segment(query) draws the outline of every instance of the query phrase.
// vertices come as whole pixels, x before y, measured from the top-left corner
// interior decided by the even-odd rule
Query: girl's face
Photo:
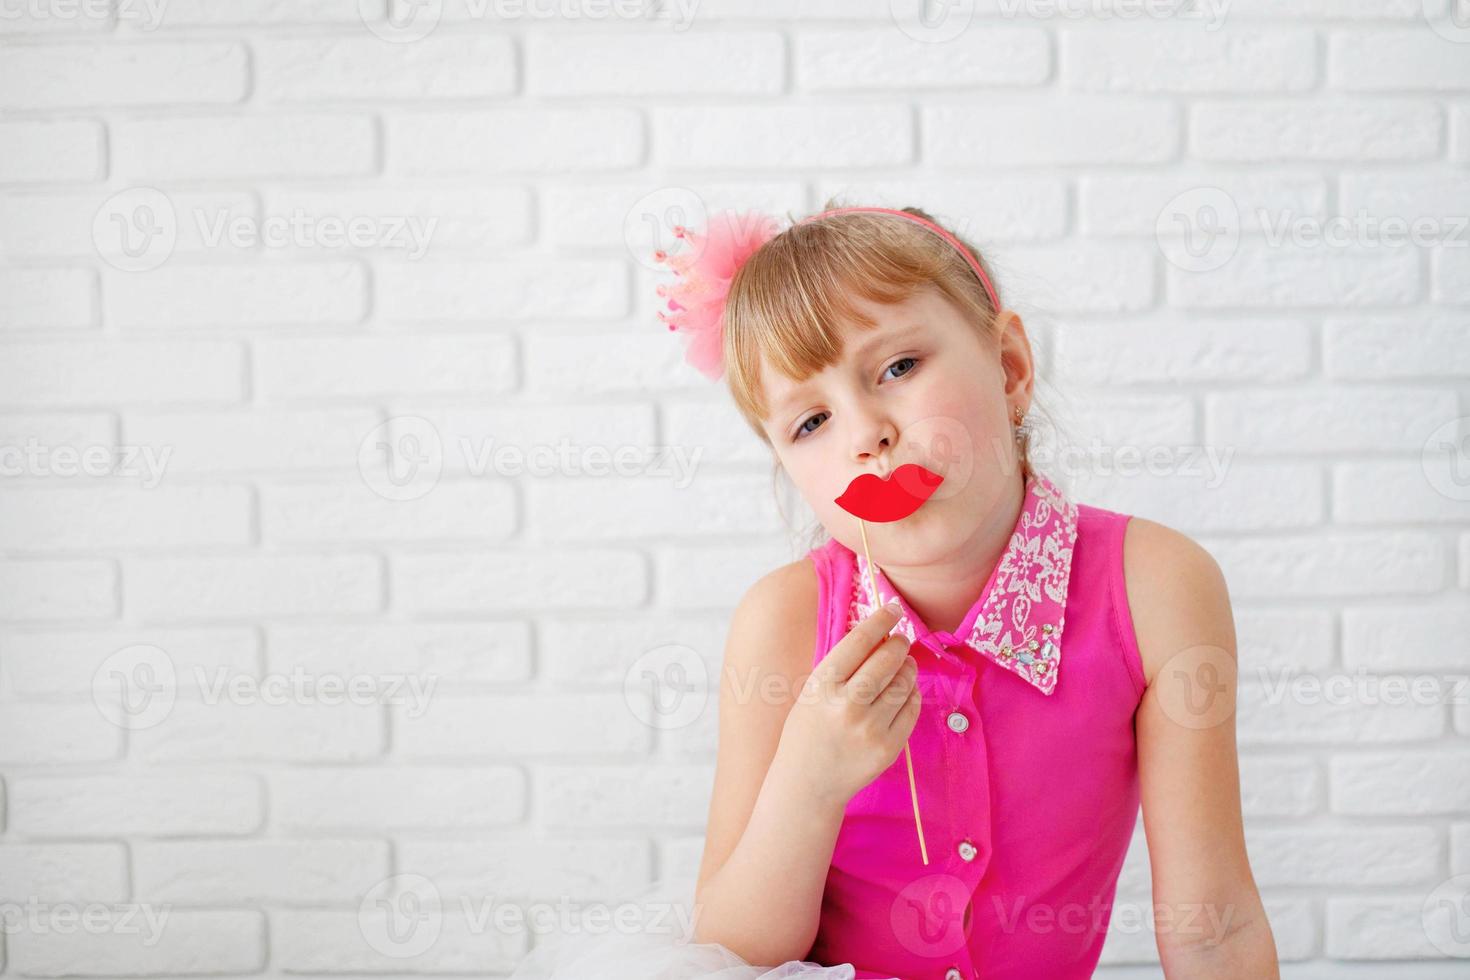
[[[830,535],[855,552],[863,549],[859,519],[834,502],[857,475],[868,473],[887,480],[899,465],[915,461],[944,478],[933,494],[909,516],[894,522],[868,524],[867,538],[875,563],[922,566],[960,551],[1012,491],[1010,483],[1019,479],[1019,462],[1012,429],[1014,408],[1029,406],[1032,374],[1031,352],[1018,316],[1005,311],[999,348],[986,341],[938,290],[926,287],[898,305],[860,304],[878,322],[873,330],[845,325],[840,360],[800,384],[763,362],[761,378],[769,409],[762,423],[778,459]]]

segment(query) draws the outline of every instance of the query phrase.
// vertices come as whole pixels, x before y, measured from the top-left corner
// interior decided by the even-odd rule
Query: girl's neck
[[[930,630],[953,633],[961,626],[1007,548],[1025,499],[1024,480],[1007,481],[996,507],[976,528],[968,540],[945,560],[919,566],[879,565],[883,574]]]

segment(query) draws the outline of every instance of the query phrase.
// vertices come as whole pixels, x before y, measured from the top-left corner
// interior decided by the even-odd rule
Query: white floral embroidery
[[[1077,533],[1077,508],[1050,479],[1035,472],[1026,484],[1026,497],[1006,551],[1001,557],[991,588],[965,642],[968,647],[1029,682],[1044,694],[1051,695],[1057,682],[1072,557]],[[868,564],[862,554],[855,554],[852,597],[849,607],[849,629],[878,607],[868,587]],[[915,628],[906,611],[895,628],[913,643],[917,642]],[[880,570],[875,575],[879,592],[885,600],[893,595]]]

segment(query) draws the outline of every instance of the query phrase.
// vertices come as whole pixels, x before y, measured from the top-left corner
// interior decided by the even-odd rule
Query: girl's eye
[[[915,357],[907,356],[897,360],[886,369],[885,372],[893,370],[894,368],[907,363],[912,365],[917,363]],[[912,371],[912,367],[909,367],[895,376],[901,376]]]
[[[917,364],[917,358],[910,356],[906,356],[896,360],[884,370],[885,377],[900,378],[915,370],[913,366]],[[819,412],[809,417],[800,424],[793,437],[793,441],[801,439],[811,432],[815,431],[815,427],[810,427],[811,422],[824,418],[826,413]],[[905,365],[909,365],[901,370],[897,375],[889,375],[888,372]]]
[[[813,428],[807,428],[812,421],[822,418],[827,413],[817,413],[804,420],[798,428],[794,439],[798,439],[803,438],[805,434],[816,430]]]

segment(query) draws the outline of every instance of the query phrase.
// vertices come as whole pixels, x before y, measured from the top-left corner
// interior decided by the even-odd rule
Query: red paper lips
[[[898,467],[887,481],[873,474],[861,474],[852,480],[847,489],[835,501],[843,509],[864,520],[879,523],[901,520],[914,512],[928,499],[943,480],[942,476],[917,463],[906,463]]]

